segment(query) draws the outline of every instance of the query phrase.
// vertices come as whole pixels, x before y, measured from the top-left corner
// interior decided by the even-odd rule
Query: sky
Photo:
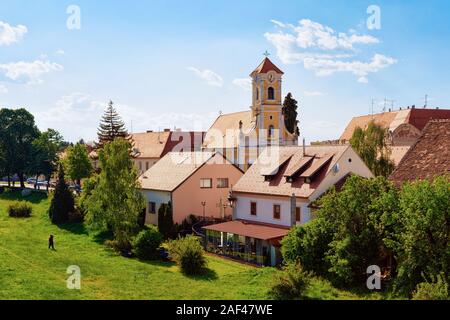
[[[67,141],[94,140],[99,120],[108,101],[112,100],[122,116],[129,131],[138,132],[176,127],[186,130],[207,130],[219,114],[246,110],[250,107],[249,74],[264,58],[263,53],[267,50],[270,59],[285,72],[283,80],[283,95],[291,92],[299,103],[300,133],[308,141],[337,139],[352,117],[371,113],[380,112],[386,107],[424,106],[424,97],[428,94],[428,107],[450,108],[450,3],[446,1],[281,0],[277,1],[255,0],[190,0],[104,1],[0,0],[0,107],[15,108],[24,107],[34,114],[38,127],[42,130],[52,128],[61,132]]]

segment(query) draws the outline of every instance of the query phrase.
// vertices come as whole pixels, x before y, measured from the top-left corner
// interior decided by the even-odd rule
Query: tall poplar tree
[[[286,128],[290,133],[299,135],[298,120],[297,121],[298,111],[297,113],[298,106],[298,102],[293,98],[291,93],[288,93],[283,103],[282,112],[284,116],[285,126]]]

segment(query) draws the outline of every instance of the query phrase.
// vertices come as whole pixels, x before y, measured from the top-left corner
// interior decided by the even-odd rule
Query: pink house
[[[242,177],[243,172],[223,157],[220,153],[208,152],[170,152],[143,174],[139,179],[143,193],[147,202],[146,223],[158,225],[158,209],[162,204],[171,202],[173,209],[173,217],[174,223],[180,223],[191,215],[209,218],[224,219],[232,216],[232,209],[228,204],[227,198],[232,186]]]

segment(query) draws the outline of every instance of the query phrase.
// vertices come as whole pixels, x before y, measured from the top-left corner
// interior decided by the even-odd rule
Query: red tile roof
[[[269,58],[266,57],[256,69],[252,72],[250,76],[254,75],[256,73],[267,73],[270,71],[274,71],[279,74],[284,74],[284,72],[282,71],[274,64],[272,62]]]
[[[409,150],[391,175],[389,179],[399,186],[404,182],[418,180],[431,179],[437,176],[450,173],[450,119],[443,119],[439,120],[433,120],[429,122],[423,130],[422,134],[413,146]]]
[[[281,238],[285,236],[289,233],[289,228],[285,227],[275,226],[269,224],[265,224],[256,222],[251,222],[244,220],[234,220],[228,222],[212,225],[204,227],[204,229],[209,230],[230,233],[262,240],[269,240]]]

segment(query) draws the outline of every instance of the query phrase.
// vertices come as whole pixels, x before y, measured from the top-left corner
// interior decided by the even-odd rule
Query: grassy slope
[[[81,224],[75,224],[58,227],[51,224],[47,216],[48,200],[44,196],[35,194],[27,200],[32,202],[34,208],[33,217],[26,219],[16,219],[7,217],[6,208],[9,202],[21,196],[17,193],[0,195],[0,299],[265,299],[268,287],[277,271],[271,268],[259,269],[214,257],[208,257],[210,272],[207,276],[193,278],[182,275],[174,264],[167,262],[143,262],[118,256],[85,230]],[[360,298],[351,293],[338,290],[322,280],[315,280],[308,294],[311,298],[334,299],[355,299]],[[65,282],[67,278],[66,269],[70,265],[80,265],[82,275],[81,290],[68,290]],[[47,250],[47,242],[49,234],[54,234],[56,251]]]

